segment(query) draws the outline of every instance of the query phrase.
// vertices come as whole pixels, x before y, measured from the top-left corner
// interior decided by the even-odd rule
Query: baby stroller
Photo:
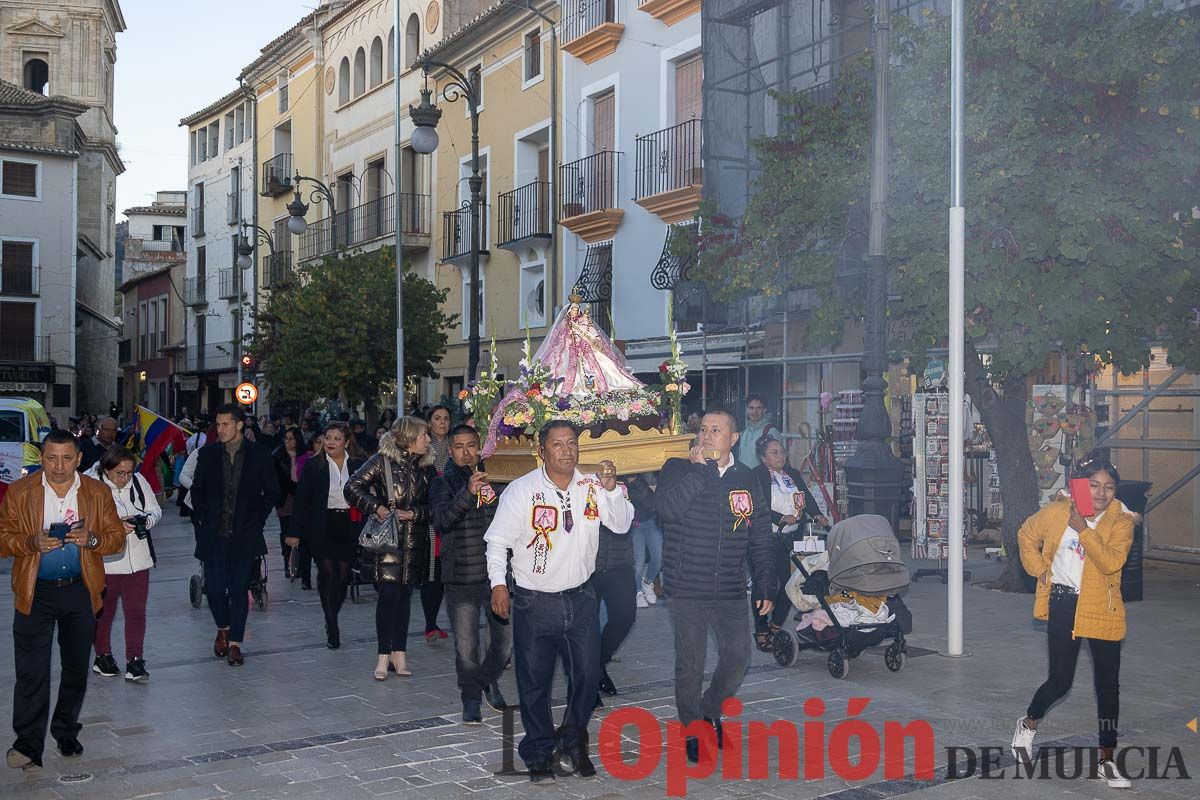
[[[258,556],[252,569],[249,590],[254,604],[260,611],[265,609],[268,600],[266,559]],[[201,562],[199,573],[191,576],[189,580],[189,596],[192,607],[197,609],[201,607],[205,594],[205,583],[203,562]]]
[[[911,633],[911,615],[897,593],[910,584],[909,570],[900,557],[900,546],[885,518],[875,515],[859,515],[841,521],[834,525],[827,538],[829,570],[807,571],[801,558],[793,552],[791,559],[804,578],[802,593],[816,598],[832,625],[811,636],[799,633],[788,625],[775,633],[772,644],[775,661],[782,666],[792,666],[797,662],[801,651],[814,649],[828,652],[828,669],[833,677],[840,679],[849,675],[850,660],[887,639],[893,639],[884,652],[885,665],[894,673],[903,669],[907,651],[904,633]],[[864,624],[842,624],[832,608],[827,594],[853,591],[865,596],[886,597],[887,609],[892,615],[889,621]]]

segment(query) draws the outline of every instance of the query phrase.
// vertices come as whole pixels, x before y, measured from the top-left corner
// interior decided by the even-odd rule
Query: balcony
[[[441,261],[454,262],[470,257],[472,246],[472,221],[470,204],[468,200],[462,207],[455,211],[443,212],[442,253]],[[490,255],[487,240],[487,221],[490,207],[486,204],[481,204],[479,211],[479,218],[481,226],[480,237],[480,255]]]
[[[545,181],[535,181],[498,196],[498,221],[497,246],[504,247],[533,238],[549,239],[552,233],[551,218],[551,200],[550,183]]]
[[[191,209],[191,219],[192,237],[197,238],[205,236],[205,218],[203,206]]]
[[[33,336],[17,336],[6,336],[0,340],[0,361],[38,363],[50,361],[49,335]]]
[[[670,224],[693,219],[700,207],[703,172],[701,159],[702,121],[694,118],[666,129],[636,139],[636,151],[635,202]]]
[[[299,259],[301,263],[330,254],[344,248],[364,245],[378,239],[395,236],[396,194],[391,194],[335,214],[309,225],[300,242]],[[427,250],[430,246],[429,195],[402,193],[400,209],[405,251]]]
[[[186,349],[183,361],[183,372],[198,372],[231,370],[235,368],[235,358],[233,342],[210,343],[201,345],[189,345]]]
[[[235,226],[239,225],[241,220],[240,197],[240,191],[233,191],[226,194],[226,224],[230,226]]]
[[[261,195],[267,197],[274,197],[292,191],[292,155],[288,153],[281,153],[264,162],[262,168],[262,188]]]
[[[133,238],[126,238],[125,243],[125,259],[130,260],[179,260],[185,253],[185,246],[183,241],[177,238],[168,240]]]
[[[185,279],[184,288],[184,304],[191,307],[207,305],[207,293],[206,278],[202,276],[201,277]]]
[[[294,278],[292,251],[280,251],[270,255],[264,256],[262,260],[263,271],[262,278],[262,285],[264,289],[273,290],[282,288],[291,283]]]
[[[613,238],[625,214],[618,201],[619,152],[603,151],[594,155],[560,166],[559,223],[589,243],[593,243]]]
[[[624,32],[624,25],[616,21],[616,0],[578,0],[569,11],[564,3],[562,15],[563,32],[561,49],[589,64],[614,53]]]
[[[701,13],[701,0],[639,0],[638,10],[649,14],[669,27],[693,14]]]
[[[219,271],[218,278],[220,299],[229,300],[235,300],[238,294],[235,282],[235,269],[223,269]],[[245,287],[241,287],[241,293],[244,297],[246,293]]]

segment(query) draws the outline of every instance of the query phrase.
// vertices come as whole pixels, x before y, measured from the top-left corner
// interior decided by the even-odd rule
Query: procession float
[[[459,395],[466,409],[475,416],[475,427],[486,434],[482,453],[490,479],[500,483],[510,482],[539,466],[537,432],[552,419],[568,420],[579,430],[580,471],[596,471],[601,461],[610,460],[622,475],[657,471],[668,458],[687,456],[693,437],[682,430],[682,396],[687,393],[686,368],[673,332],[670,336],[670,356],[659,368],[660,386],[652,387],[642,383],[629,370],[622,354],[596,325],[576,294],[559,314],[535,355],[527,338],[516,381],[499,381],[494,345],[489,369]]]

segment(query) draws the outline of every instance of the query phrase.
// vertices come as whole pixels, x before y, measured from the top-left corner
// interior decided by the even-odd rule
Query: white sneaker
[[[652,605],[656,604],[658,598],[654,590],[654,585],[643,582],[642,585],[642,591],[641,593],[648,604]]]
[[[1115,762],[1111,760],[1106,760],[1099,763],[1096,777],[1101,780],[1105,780],[1110,788],[1119,789],[1126,789],[1131,788],[1132,784],[1131,780],[1122,774]]]
[[[646,608],[650,605],[646,597],[642,592],[638,592],[636,596],[636,608]]]
[[[1011,748],[1013,756],[1019,763],[1022,757],[1021,752],[1023,750],[1026,757],[1032,759],[1034,755],[1033,748],[1033,742],[1036,734],[1036,730],[1026,727],[1025,722],[1025,716],[1018,719],[1011,743]]]

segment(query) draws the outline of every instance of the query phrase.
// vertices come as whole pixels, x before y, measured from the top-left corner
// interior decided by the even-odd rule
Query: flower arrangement
[[[682,416],[682,398],[691,389],[686,379],[687,367],[682,355],[671,318],[668,312],[668,322],[670,349],[670,357],[659,366],[659,374],[662,385],[662,404],[669,421],[671,431],[674,435],[683,433]]]
[[[478,378],[466,388],[460,391],[458,397],[467,413],[474,414],[476,429],[486,431],[490,423],[493,410],[505,389],[506,383],[495,378],[499,371],[494,336],[491,344],[489,369],[482,372]]]

